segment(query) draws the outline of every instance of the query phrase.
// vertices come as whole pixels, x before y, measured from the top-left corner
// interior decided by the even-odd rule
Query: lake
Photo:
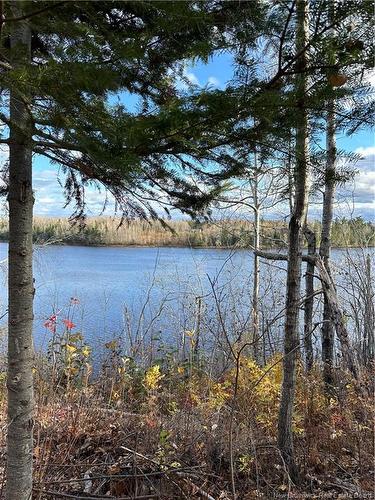
[[[52,334],[43,326],[47,318],[58,311],[60,320],[69,318],[92,346],[98,349],[109,341],[120,336],[134,342],[156,338],[179,343],[183,332],[196,328],[198,300],[201,301],[200,320],[206,331],[213,333],[225,324],[230,332],[244,332],[249,325],[252,284],[252,251],[241,250],[170,248],[56,246],[35,247],[34,260],[35,284],[36,288],[34,334],[37,347],[45,348]],[[269,326],[273,339],[279,335],[284,304],[285,262],[262,263],[261,296],[264,304],[262,318]],[[6,310],[7,293],[6,284],[6,269],[4,269],[0,293],[2,315]],[[7,243],[0,243],[0,260],[7,258]],[[334,250],[333,259],[338,263],[344,251]],[[2,321],[6,323],[6,316]]]

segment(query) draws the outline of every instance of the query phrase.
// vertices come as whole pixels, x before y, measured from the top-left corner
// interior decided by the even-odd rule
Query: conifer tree
[[[30,499],[32,486],[33,363],[32,328],[33,317],[32,232],[33,195],[32,182],[32,155],[37,152],[63,167],[66,176],[65,191],[67,199],[76,203],[75,217],[84,217],[84,188],[91,183],[99,183],[111,192],[126,216],[158,217],[153,201],[159,202],[168,210],[171,205],[191,214],[201,212],[219,187],[220,182],[238,163],[228,157],[219,138],[222,130],[210,137],[208,132],[218,120],[212,114],[212,105],[204,92],[189,99],[177,93],[174,74],[182,74],[186,59],[209,57],[213,50],[227,44],[225,35],[238,20],[238,5],[224,2],[197,2],[45,1],[3,1],[2,5],[0,58],[2,102],[0,118],[7,127],[0,141],[10,147],[8,189],[9,214],[8,430],[7,499]],[[241,8],[252,28],[262,9],[256,1]],[[135,111],[123,104],[112,104],[116,94],[123,102],[132,95],[138,97],[140,107]],[[204,180],[210,188],[200,187]],[[200,182],[191,179],[194,174]]]
[[[8,498],[30,498],[31,489],[32,407],[32,244],[31,233],[33,194],[32,187],[32,153],[41,154],[64,169],[66,199],[75,203],[75,217],[84,217],[85,187],[92,184],[102,185],[113,194],[125,216],[158,217],[155,200],[168,211],[172,206],[192,215],[202,212],[219,191],[222,179],[241,175],[247,165],[241,153],[247,146],[247,154],[260,146],[266,151],[281,150],[290,130],[300,129],[307,112],[317,121],[324,115],[332,89],[327,83],[326,45],[332,40],[332,26],[346,26],[336,51],[340,64],[332,74],[340,81],[343,66],[350,73],[359,73],[361,62],[370,60],[371,1],[347,0],[338,3],[333,24],[328,22],[325,13],[331,0],[312,1],[310,32],[295,50],[295,2],[270,3],[266,2],[186,1],[23,1],[2,1],[0,59],[2,103],[0,118],[7,128],[1,139],[10,149],[8,190],[10,218],[9,272],[9,373]],[[189,88],[185,94],[177,89],[176,78],[182,79],[185,60],[208,59],[215,49],[232,50],[241,78],[223,90]],[[280,447],[290,471],[294,471],[291,423],[295,377],[295,352],[298,342],[297,326],[299,289],[298,282],[292,295],[290,286],[286,327],[286,360],[289,379],[284,381],[283,408],[287,412],[280,411],[279,438]],[[352,106],[349,114],[339,105],[351,96],[346,88],[337,94],[335,114],[343,119],[341,125],[353,130],[371,116],[372,106]],[[261,34],[261,43],[273,43],[276,63],[266,75],[258,63],[256,48]],[[306,209],[300,204],[294,215],[295,245],[291,251],[295,275],[299,280],[300,248],[300,224]],[[306,199],[306,155],[299,156],[303,141],[300,135],[295,159],[304,206]],[[349,16],[362,20],[351,36],[344,20]],[[138,99],[137,108],[127,106],[127,99]],[[297,0],[299,13],[308,0]],[[297,94],[294,87],[296,77],[300,83]],[[304,64],[307,50],[310,57],[309,64]]]

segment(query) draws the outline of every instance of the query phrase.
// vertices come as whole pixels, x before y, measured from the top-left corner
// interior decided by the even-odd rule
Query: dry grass
[[[247,221],[233,221],[225,220],[213,222],[197,223],[190,221],[167,221],[169,229],[164,227],[160,222],[150,222],[142,220],[126,221],[120,225],[120,219],[106,217],[88,218],[85,227],[72,226],[67,218],[53,218],[35,217],[34,222],[34,240],[40,243],[51,242],[77,244],[115,245],[128,246],[184,246],[217,247],[230,247],[234,246],[245,247],[251,246],[253,239],[253,230],[252,223]],[[285,244],[287,226],[279,221],[264,221],[262,225],[262,240],[263,246],[279,246]],[[3,219],[0,223],[0,237],[7,240],[7,223]]]
[[[231,454],[233,458],[235,485],[238,499],[304,498],[372,498],[373,430],[373,399],[357,393],[351,384],[342,385],[332,397],[325,397],[319,369],[308,377],[299,369],[295,421],[295,443],[297,460],[302,474],[299,486],[291,484],[276,446],[276,423],[282,371],[278,363],[264,376],[266,370],[258,367],[250,360],[244,359],[241,365],[237,398],[233,399],[234,372],[231,368],[218,380],[209,377],[204,370],[190,369],[176,364],[163,367],[160,376],[146,378],[144,370],[135,368],[125,376],[112,364],[113,371],[90,381],[83,376],[68,387],[61,383],[51,384],[51,373],[45,365],[36,372],[37,406],[35,425],[35,499],[89,498],[233,499],[231,480]],[[4,404],[1,413],[1,426],[5,425]],[[234,426],[230,427],[230,414],[234,413]],[[233,441],[231,446],[229,437],[231,432]]]
[[[200,223],[186,220],[176,221],[167,221],[170,229],[166,229],[160,222],[150,222],[142,220],[125,221],[121,226],[119,219],[108,217],[88,218],[84,227],[72,226],[67,218],[35,217],[34,222],[34,242],[39,243],[50,243],[92,245],[149,246],[221,247],[228,247],[251,248],[253,241],[253,226],[251,221],[243,220],[224,220]],[[338,247],[353,246],[375,246],[375,233],[373,224],[360,219],[335,221],[332,230],[332,245]],[[287,238],[287,224],[279,220],[263,220],[261,226],[261,247],[266,248],[278,248],[286,246]],[[8,225],[6,220],[0,218],[0,240],[8,240]],[[310,225],[318,236],[320,232],[320,224],[311,220]]]

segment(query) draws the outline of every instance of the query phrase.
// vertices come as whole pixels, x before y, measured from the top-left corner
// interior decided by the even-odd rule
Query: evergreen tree
[[[174,206],[190,214],[201,212],[218,189],[222,178],[230,175],[239,164],[228,156],[220,139],[224,127],[210,137],[208,133],[215,123],[221,123],[212,114],[216,103],[207,102],[207,92],[196,93],[192,99],[177,94],[175,75],[181,75],[185,59],[209,57],[213,50],[227,45],[232,27],[238,20],[239,5],[225,2],[126,2],[2,1],[0,55],[2,106],[0,118],[7,128],[0,142],[9,145],[9,298],[7,499],[30,499],[32,490],[33,364],[32,330],[34,289],[32,271],[32,155],[37,152],[63,167],[66,175],[65,190],[68,201],[75,200],[75,217],[84,216],[84,190],[89,183],[99,183],[112,193],[126,216],[158,217],[153,201],[158,201],[166,208]],[[240,9],[256,39],[256,23],[263,9],[257,2],[249,2]],[[124,100],[132,94],[139,98],[139,108],[135,111],[122,104],[112,104],[115,94]],[[201,188],[203,180],[212,187]]]
[[[371,61],[372,2],[360,0],[338,2],[333,21],[327,16],[331,0],[285,2],[167,1],[2,1],[0,58],[2,105],[0,118],[7,127],[1,139],[10,149],[8,194],[10,223],[9,268],[9,415],[7,497],[29,499],[31,490],[32,406],[32,306],[33,292],[32,269],[32,153],[44,155],[64,169],[66,199],[75,203],[75,217],[84,217],[85,189],[90,184],[100,184],[112,193],[125,216],[158,217],[155,201],[168,211],[172,206],[192,215],[202,213],[221,188],[221,181],[245,172],[249,152],[261,147],[263,151],[290,154],[284,144],[295,143],[294,176],[302,197],[295,199],[290,234],[290,264],[287,312],[283,393],[279,427],[279,445],[291,473],[295,472],[291,424],[295,378],[295,353],[298,346],[298,317],[301,225],[306,211],[307,173],[311,168],[304,142],[308,141],[306,115],[318,128],[334,94],[335,112],[342,126],[352,132],[371,118],[373,107],[366,88],[358,89],[345,84],[360,73]],[[217,49],[231,50],[236,64],[236,77],[224,91],[189,87],[186,93],[178,89],[186,60],[207,59]],[[307,3],[310,7],[310,23],[296,45],[296,4],[301,18]],[[271,47],[275,63],[266,68],[259,58],[259,47]],[[334,43],[337,61],[333,66],[326,58],[327,48]],[[139,101],[135,109],[126,105],[127,98]],[[332,35],[332,29],[340,25],[340,37]]]

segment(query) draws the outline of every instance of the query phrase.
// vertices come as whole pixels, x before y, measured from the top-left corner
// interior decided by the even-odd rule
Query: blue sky
[[[354,210],[355,215],[361,215],[368,219],[373,219],[375,212],[375,146],[374,133],[370,130],[362,130],[352,137],[348,137],[342,134],[337,135],[337,142],[338,148],[360,153],[364,157],[355,165],[359,172],[354,181],[348,184],[345,188],[340,190],[337,197],[340,202],[337,206],[336,215],[343,215]],[[34,186],[36,193],[35,214],[46,216],[70,216],[73,207],[63,209],[64,203],[63,192],[57,181],[57,167],[50,164],[48,160],[37,155],[34,159]],[[200,63],[185,68],[185,75],[191,83],[202,86],[208,85],[219,88],[224,88],[226,83],[230,79],[232,74],[230,54],[224,53],[216,56],[206,64]],[[97,215],[101,212],[105,195],[93,189],[88,189],[86,194],[88,211],[88,215]],[[318,215],[319,207],[312,206],[309,213]],[[108,214],[113,213],[110,203]],[[275,212],[271,217],[281,215]],[[374,73],[371,78],[375,85]]]

